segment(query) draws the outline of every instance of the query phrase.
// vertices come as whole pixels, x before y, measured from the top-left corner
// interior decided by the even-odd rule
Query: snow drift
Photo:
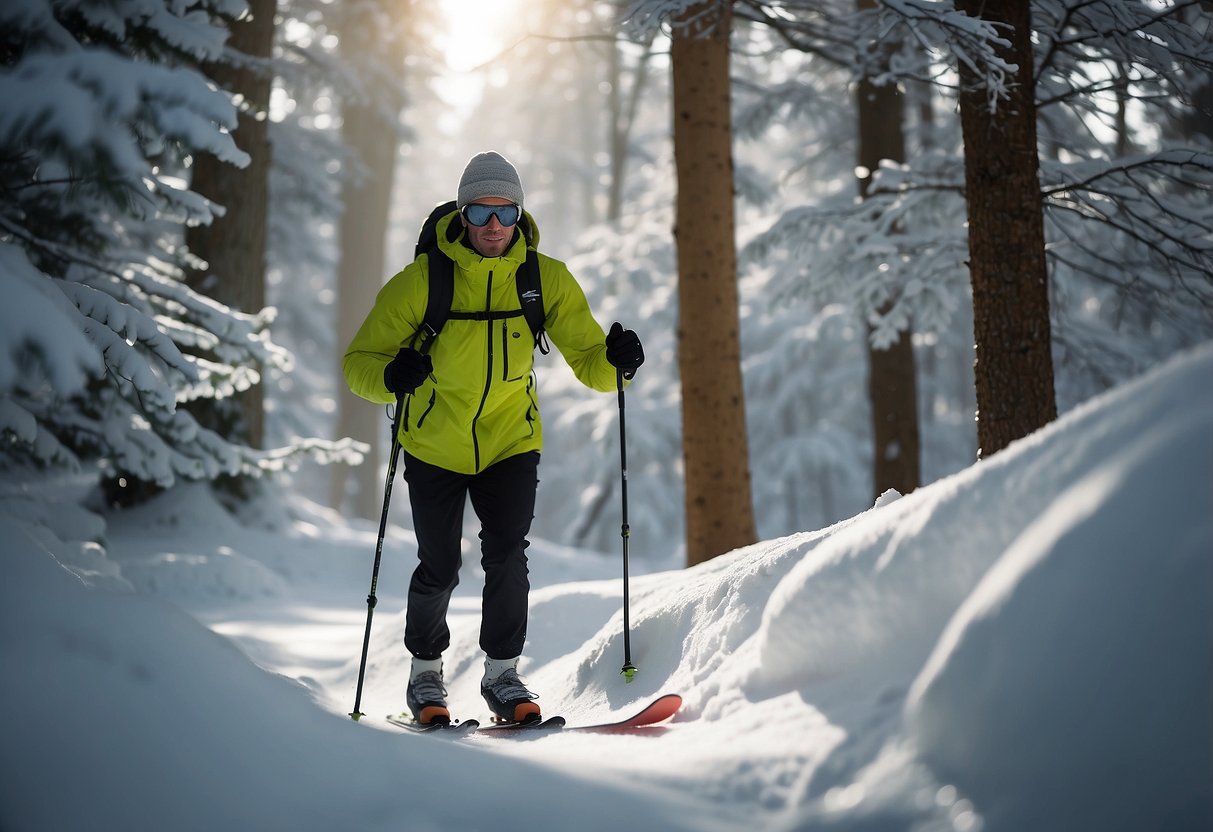
[[[689,570],[637,576],[632,587],[633,659],[641,670],[634,684],[623,683],[619,580],[577,579],[578,556],[588,579],[602,575],[602,560],[538,542],[532,550],[532,623],[523,671],[547,710],[577,722],[622,713],[666,689],[684,693],[685,709],[661,736],[558,735],[521,743],[476,739],[457,745],[390,733],[371,717],[356,725],[347,720],[363,623],[347,572],[363,580],[370,550],[364,536],[315,515],[273,537],[216,523],[166,525],[141,533],[124,514],[110,520],[111,550],[141,591],[169,588],[174,600],[231,637],[268,672],[162,600],[87,588],[42,547],[7,525],[0,591],[0,828],[49,828],[527,828],[959,830],[1204,829],[1213,827],[1213,724],[1213,347],[1208,345],[1094,401],[987,461],[830,528],[757,544]],[[445,659],[453,708],[479,717],[478,581],[468,575],[452,613],[453,644]],[[380,603],[362,710],[372,715],[400,709],[407,664],[402,645],[403,617]],[[156,551],[212,552],[226,546],[194,593],[180,576],[184,561],[154,557]],[[385,560],[384,593],[406,581],[411,542],[394,533]],[[345,617],[312,602],[327,573],[344,594]],[[218,592],[243,580],[261,605],[255,619]],[[302,551],[306,569],[290,569],[287,551]],[[155,504],[137,516],[143,529],[156,514]],[[310,616],[313,627],[284,626]]]

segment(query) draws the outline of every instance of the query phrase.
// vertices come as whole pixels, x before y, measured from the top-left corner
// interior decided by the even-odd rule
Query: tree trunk
[[[755,541],[740,345],[735,239],[729,64],[730,3],[714,0],[690,8],[675,24],[672,39],[674,134],[677,188],[675,233],[679,276],[679,363],[681,378],[686,500],[687,557],[689,566]]]
[[[873,447],[873,500],[889,489],[895,489],[901,494],[908,494],[920,485],[920,441],[917,403],[916,365],[911,333],[906,329],[888,348],[878,349],[869,345],[869,366],[868,391],[872,409]]]
[[[626,157],[626,135],[623,128],[622,62],[619,43],[613,42],[609,44],[607,68],[610,87],[608,98],[608,115],[607,150],[610,157],[610,180],[608,184],[606,215],[606,221],[613,224],[622,216],[623,172],[624,161]]]
[[[1193,92],[1191,106],[1180,117],[1178,126],[1179,134],[1184,140],[1190,140],[1200,137],[1213,138],[1213,72],[1205,71],[1196,76],[1201,80]],[[1213,1],[1203,0],[1198,6],[1190,6],[1180,10],[1180,19],[1195,30],[1203,23],[1202,17],[1213,14]]]
[[[960,111],[964,145],[976,359],[975,363],[979,456],[989,456],[1056,418],[1042,206],[1038,172],[1030,9],[1023,0],[964,0],[958,5],[969,14],[1009,25],[1005,32],[1011,46],[998,49],[1003,58],[1018,65],[1018,72],[1009,79],[1009,96],[992,108],[983,79],[961,61]]]
[[[266,67],[235,66],[228,63],[208,63],[203,70],[218,87],[244,97],[233,139],[251,158],[250,164],[242,170],[204,153],[195,157],[192,172],[192,189],[227,209],[225,214],[210,225],[187,229],[185,239],[189,250],[209,263],[209,270],[191,272],[185,277],[188,285],[221,303],[247,313],[256,313],[264,309],[269,168],[271,152],[268,140],[268,111],[273,75]],[[191,408],[200,422],[232,440],[261,448],[264,438],[264,386],[256,385],[225,402],[197,402]],[[249,0],[251,15],[230,25],[229,47],[245,55],[268,61],[272,53],[276,0]]]
[[[341,189],[344,211],[339,226],[339,249],[337,305],[337,367],[346,348],[373,305],[377,293],[388,276],[385,251],[398,142],[398,126],[389,119],[388,109],[372,88],[364,98],[342,103],[342,132],[345,142],[365,168],[365,176],[347,176]],[[342,379],[337,386],[339,391],[336,436],[353,438],[371,445],[361,465],[352,468],[341,464],[332,465],[330,485],[330,505],[337,510],[346,507],[358,517],[377,519],[381,514],[383,484],[380,472],[383,446],[390,441],[390,422],[384,408],[373,406],[351,393]],[[354,60],[363,60],[383,41],[381,33],[374,32],[374,17],[355,16],[342,39],[342,50]],[[378,58],[384,64],[403,65],[403,56]],[[406,13],[401,5],[396,14]]]
[[[869,373],[868,382],[874,445],[873,464],[873,500],[892,487],[904,496],[920,486],[920,446],[915,359],[911,332],[907,328],[888,348],[876,349],[868,338]],[[858,163],[861,169],[859,183],[861,196],[866,197],[872,176],[885,158],[898,163],[906,161],[904,133],[904,97],[895,84],[876,86],[865,78],[857,86],[857,108],[859,124]],[[872,5],[871,0],[860,0],[859,8]]]
[[[623,92],[624,74],[619,42],[612,43],[609,65],[609,75],[611,90],[609,99],[610,121],[608,136],[608,151],[610,158],[610,177],[606,218],[609,223],[616,223],[622,216],[626,168],[630,151],[630,140],[641,100],[648,81],[648,67],[653,55],[652,44],[653,40],[651,36],[645,42],[645,51],[638,60],[633,75],[632,84],[625,104]]]

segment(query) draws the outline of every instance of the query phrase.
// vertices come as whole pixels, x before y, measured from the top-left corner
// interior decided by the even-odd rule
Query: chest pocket
[[[507,382],[518,381],[530,375],[533,364],[534,339],[525,320],[522,316],[500,320],[499,333],[502,361],[501,379]]]

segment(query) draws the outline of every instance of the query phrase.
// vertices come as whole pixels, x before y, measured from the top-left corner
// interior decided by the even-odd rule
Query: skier
[[[454,211],[437,221],[437,246],[454,264],[451,312],[438,337],[425,325],[431,286],[426,266],[438,255],[421,256],[387,282],[344,355],[343,369],[350,390],[375,404],[402,400],[403,414],[399,431],[419,558],[408,591],[405,645],[413,657],[405,701],[416,722],[450,722],[441,656],[451,641],[446,619],[450,597],[459,580],[461,531],[465,502],[469,496],[479,522],[484,575],[480,645],[486,656],[480,691],[495,717],[506,722],[529,722],[541,718],[538,703],[516,672],[527,630],[529,584],[526,551],[535,502],[542,433],[532,369],[536,337],[519,311],[523,301],[541,295],[544,328],[582,384],[604,393],[616,390],[617,372],[630,379],[645,358],[637,334],[615,322],[607,335],[592,316],[584,293],[564,263],[537,253],[540,292],[518,292],[515,281],[539,235],[532,217],[523,210],[524,192],[516,168],[498,152],[475,154],[462,172]]]

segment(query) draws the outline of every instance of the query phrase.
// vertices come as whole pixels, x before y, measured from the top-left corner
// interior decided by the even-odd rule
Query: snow
[[[4,331],[8,343],[22,347],[29,347],[54,391],[61,395],[70,394],[83,386],[88,375],[97,371],[100,363],[87,339],[80,331],[82,322],[79,314],[60,294],[50,289],[19,246],[0,242],[0,273],[6,274],[7,302],[0,306],[0,331]],[[14,356],[15,350],[0,350],[0,389],[8,390],[18,385],[22,370]],[[7,427],[10,421],[6,419],[2,424]],[[20,409],[14,402],[11,409]]]
[[[458,742],[399,733],[381,718],[403,707],[402,598],[415,548],[410,532],[393,524],[386,542],[360,722],[350,721],[375,531],[292,496],[240,524],[197,485],[180,485],[147,506],[107,517],[106,549],[121,573],[99,581],[54,533],[34,538],[4,519],[0,595],[0,828],[25,829],[465,829],[1196,830],[1213,828],[1213,666],[1213,345],[1206,344],[1087,404],[986,461],[907,495],[884,494],[876,507],[831,527],[762,542],[690,569],[635,575],[631,584],[632,658],[640,671],[631,685],[622,680],[622,590],[617,560],[536,540],[531,552],[532,622],[522,671],[549,713],[564,713],[573,724],[625,714],[663,691],[682,692],[685,707],[669,726],[650,735],[552,735],[520,741],[476,737]],[[470,542],[467,570],[452,610],[453,643],[445,662],[453,707],[479,718],[478,574]],[[6,487],[2,503],[10,517],[21,494]]]

